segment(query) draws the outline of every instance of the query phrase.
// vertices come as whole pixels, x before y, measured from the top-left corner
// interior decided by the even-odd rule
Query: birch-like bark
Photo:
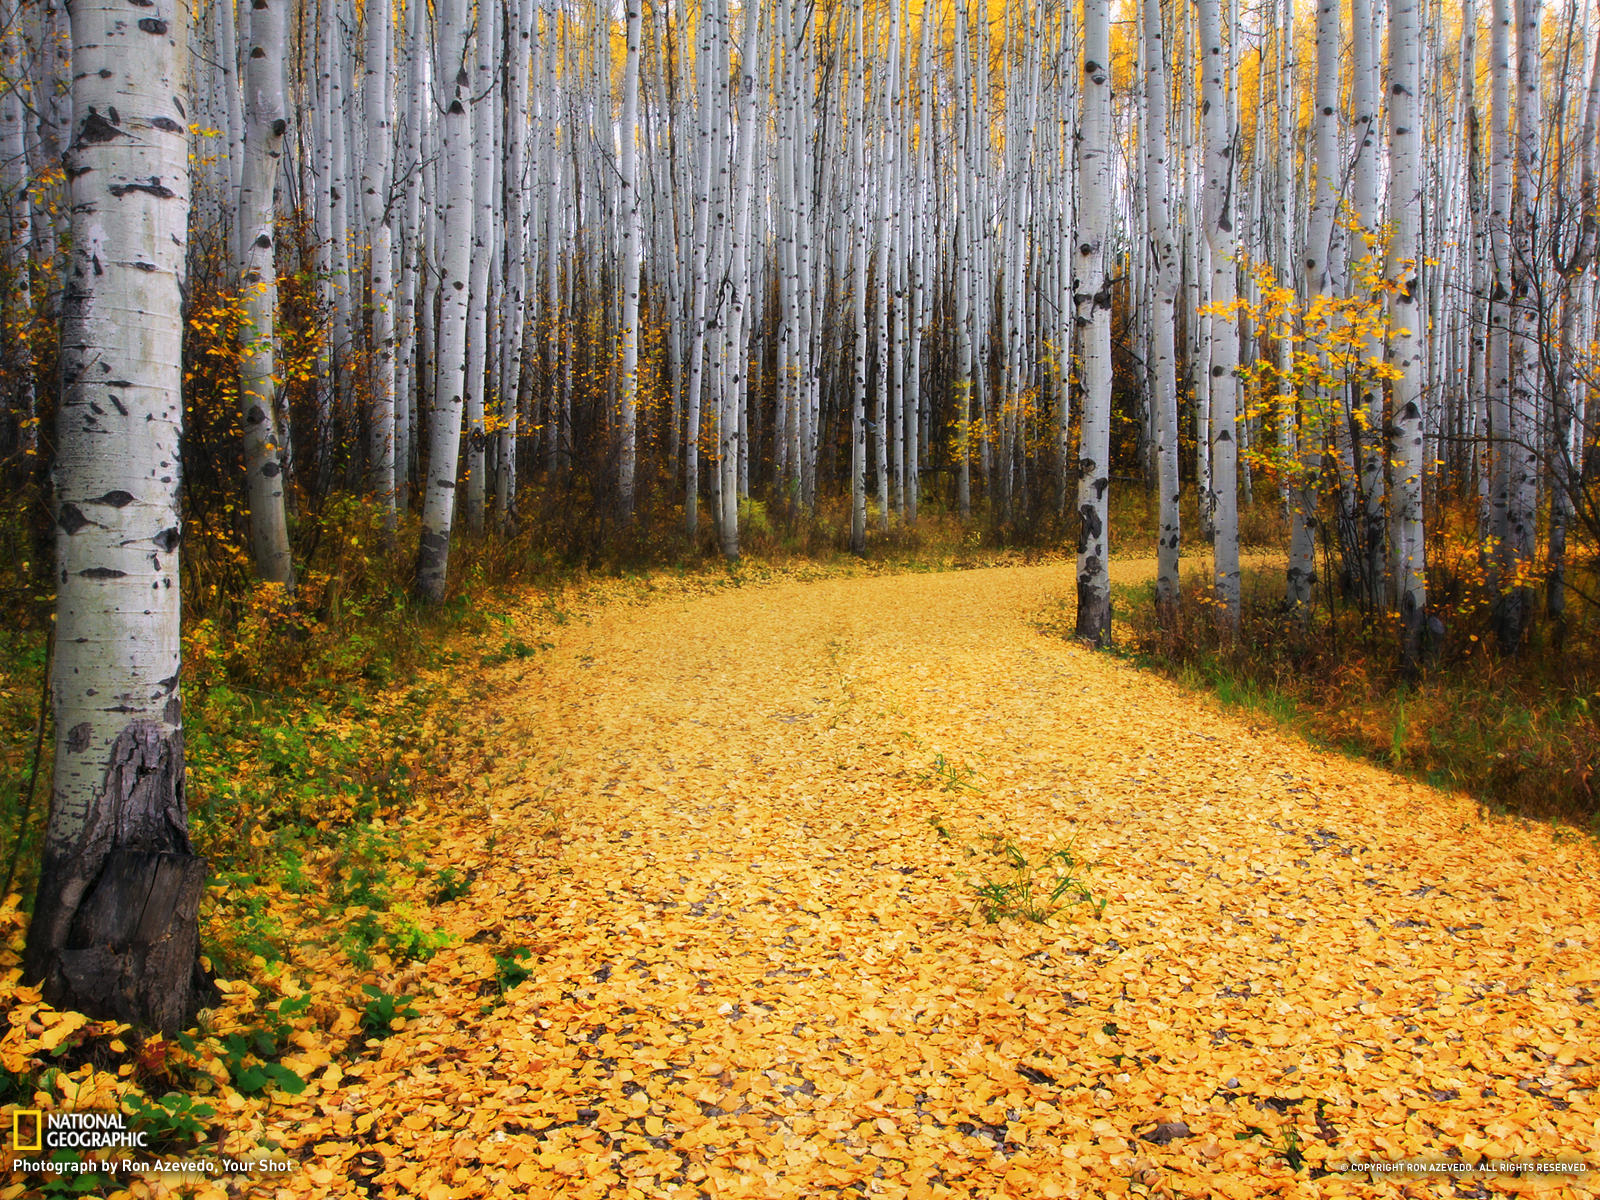
[[[1082,336],[1083,406],[1079,455],[1078,508],[1080,523],[1077,556],[1077,636],[1099,647],[1108,646],[1112,636],[1112,611],[1108,567],[1108,502],[1112,369],[1112,291],[1106,263],[1112,181],[1110,19],[1109,0],[1084,0],[1082,102],[1078,148],[1078,169],[1082,187],[1077,227],[1074,293]]]
[[[0,99],[0,208],[6,290],[0,311],[7,346],[0,350],[12,388],[4,399],[17,434],[16,448],[26,460],[37,454],[38,422],[30,335],[33,316],[33,301],[29,278],[29,252],[33,239],[34,213],[30,191],[25,132],[26,108],[23,95],[25,73],[17,31],[19,15],[16,0],[8,0],[0,6],[0,52],[8,85]]]
[[[205,861],[192,856],[187,830],[180,688],[180,441],[182,429],[182,300],[189,206],[188,120],[184,99],[189,12],[182,0],[158,0],[131,12],[122,0],[78,0],[71,12],[75,68],[73,138],[67,161],[71,208],[71,266],[63,298],[62,391],[57,420],[56,496],[57,614],[52,690],[56,733],[53,797],[23,977],[41,983],[48,1003],[175,1032],[191,1020],[198,1005],[198,906],[206,875]]]
[[[488,3],[481,3],[473,43],[475,50],[471,90],[473,223],[472,227],[466,370],[463,384],[468,433],[465,472],[467,519],[470,532],[476,537],[483,533],[486,519],[487,477],[486,385],[487,381],[490,282],[495,226],[494,160],[498,133],[493,114],[498,23]]]
[[[288,117],[284,94],[284,0],[254,0],[245,78],[246,120],[238,225],[243,252],[240,271],[242,295],[240,404],[253,562],[257,578],[291,588],[293,576],[286,520],[283,461],[284,438],[278,427],[274,317],[277,295],[275,200]]]
[[[709,249],[713,178],[715,173],[714,134],[716,126],[716,73],[712,43],[713,21],[707,16],[702,17],[696,63],[700,76],[699,132],[697,150],[698,177],[694,219],[692,281],[691,332],[686,403],[685,459],[685,533],[692,542],[696,537],[698,524],[699,462],[702,387],[705,362]]]
[[[1341,405],[1337,413],[1340,447],[1348,447],[1352,461],[1342,465],[1342,479],[1357,481],[1351,496],[1348,482],[1342,487],[1340,500],[1347,508],[1341,538],[1351,562],[1352,580],[1370,611],[1378,611],[1387,571],[1386,557],[1384,400],[1374,367],[1383,360],[1384,344],[1379,332],[1370,328],[1360,355],[1356,389],[1348,413]],[[1346,270],[1354,287],[1369,288],[1375,283],[1380,263],[1379,117],[1380,80],[1374,45],[1376,38],[1373,0],[1352,0],[1353,60],[1351,91],[1356,115],[1352,131],[1358,144],[1349,184],[1358,231]]]
[[[1335,275],[1334,237],[1342,174],[1339,150],[1339,120],[1340,6],[1338,0],[1317,0],[1316,79],[1314,102],[1312,188],[1306,235],[1303,280],[1307,324],[1319,330],[1318,362],[1322,370],[1327,370],[1333,300],[1339,296],[1343,281]],[[1338,395],[1321,386],[1310,388],[1296,441],[1299,451],[1293,465],[1290,495],[1291,534],[1285,596],[1287,605],[1304,619],[1314,598],[1323,447],[1327,432],[1329,407],[1343,407]]]
[[[456,487],[456,463],[459,450],[465,379],[468,302],[467,285],[472,266],[472,125],[468,112],[471,95],[466,59],[468,25],[467,0],[436,0],[439,25],[439,54],[433,76],[443,110],[440,133],[443,175],[438,214],[440,233],[439,272],[438,365],[428,460],[423,485],[423,507],[416,586],[418,599],[436,605],[444,600]]]
[[[1422,191],[1420,166],[1419,93],[1420,75],[1417,0],[1389,0],[1390,221],[1393,229],[1387,265],[1391,291],[1390,365],[1393,371],[1390,456],[1395,514],[1394,562],[1402,636],[1402,667],[1413,671],[1420,662],[1426,610],[1426,554],[1423,523],[1423,423],[1421,407],[1426,329],[1418,282]]]
[[[360,180],[362,212],[369,249],[369,277],[372,309],[368,443],[369,486],[384,514],[385,526],[392,537],[396,521],[394,321],[392,221],[388,204],[388,179],[391,145],[389,111],[389,53],[391,18],[390,0],[367,0],[363,97],[367,139]]]
[[[866,545],[866,421],[865,412],[867,335],[866,312],[868,219],[868,197],[864,182],[865,69],[867,60],[861,9],[857,8],[855,16],[851,87],[848,118],[850,129],[851,178],[857,182],[853,204],[854,246],[852,285],[854,344],[852,375],[852,413],[850,435],[851,521],[850,550],[857,555],[864,554]]]
[[[1148,129],[1144,153],[1144,180],[1150,241],[1153,255],[1153,297],[1155,309],[1151,314],[1152,377],[1155,383],[1156,449],[1159,513],[1156,607],[1159,624],[1169,628],[1175,621],[1179,596],[1179,566],[1181,542],[1177,393],[1175,351],[1176,303],[1179,280],[1178,248],[1172,233],[1169,213],[1168,142],[1167,128],[1168,86],[1160,0],[1142,0],[1145,44],[1145,89]]]
[[[638,185],[636,135],[638,104],[642,0],[626,0],[626,47],[623,76],[623,95],[619,130],[619,219],[622,229],[620,430],[618,476],[619,504],[623,521],[632,520],[637,449],[638,361],[641,216]]]
[[[1211,435],[1215,542],[1215,580],[1218,623],[1225,637],[1231,637],[1238,627],[1240,594],[1237,494],[1237,464],[1236,417],[1238,341],[1235,308],[1237,281],[1235,210],[1236,167],[1233,150],[1233,131],[1227,127],[1226,79],[1233,48],[1223,43],[1218,0],[1200,0],[1197,7],[1202,64],[1202,103],[1205,155],[1203,219],[1211,255],[1211,306],[1218,315],[1213,319],[1210,358]]]

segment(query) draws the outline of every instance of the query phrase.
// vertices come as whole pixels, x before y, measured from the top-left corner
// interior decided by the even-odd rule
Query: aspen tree
[[[25,329],[32,318],[33,298],[29,278],[29,249],[33,240],[34,216],[26,152],[24,87],[25,75],[17,29],[19,17],[15,0],[0,3],[0,52],[9,85],[0,99],[0,213],[0,238],[4,238],[3,260],[8,287],[0,313],[8,344],[3,356],[11,378],[15,379],[15,390],[5,397],[17,432],[16,447],[24,457],[31,457],[37,450],[37,415],[30,341]]]
[[[1417,0],[1389,0],[1390,219],[1393,228],[1387,264],[1390,283],[1390,364],[1393,370],[1390,449],[1396,532],[1393,554],[1402,636],[1401,664],[1410,671],[1419,664],[1426,611],[1426,554],[1423,525],[1423,481],[1422,376],[1426,331],[1417,284],[1422,194],[1420,175],[1419,80]]]
[[[1157,467],[1159,511],[1156,599],[1158,619],[1165,627],[1175,620],[1179,594],[1179,561],[1181,544],[1177,393],[1175,351],[1176,304],[1179,282],[1177,245],[1172,234],[1169,213],[1168,143],[1167,124],[1168,86],[1160,0],[1142,0],[1145,55],[1144,88],[1148,110],[1148,127],[1144,150],[1144,182],[1153,265],[1152,355],[1157,433]]]
[[[894,189],[896,167],[894,117],[898,68],[900,9],[896,0],[889,0],[890,23],[886,49],[888,62],[885,76],[879,81],[878,131],[881,150],[875,173],[878,188],[879,220],[875,282],[877,291],[875,340],[877,348],[875,394],[876,464],[880,530],[889,531],[890,498],[888,444],[892,436],[892,412],[889,400],[891,368],[890,333],[893,263],[893,224],[897,199]]]
[[[867,60],[862,13],[858,6],[855,15],[848,122],[850,130],[850,159],[853,179],[857,181],[852,209],[854,250],[851,285],[854,320],[853,381],[850,438],[851,520],[850,550],[857,555],[864,554],[866,546],[866,418],[865,413],[867,334],[866,313],[868,220],[868,196],[864,185],[865,72]]]
[[[436,0],[439,26],[439,51],[433,76],[443,110],[440,132],[443,184],[439,193],[438,217],[440,233],[439,274],[440,304],[437,384],[423,491],[423,508],[416,584],[417,598],[435,605],[444,599],[456,487],[456,462],[459,450],[465,381],[468,296],[466,288],[472,267],[472,190],[470,179],[474,151],[468,107],[472,100],[466,59],[468,30],[467,0]]]
[[[619,169],[620,183],[619,216],[622,226],[621,402],[620,409],[619,503],[624,521],[633,516],[638,390],[640,257],[641,221],[637,177],[636,133],[638,105],[642,0],[625,0],[626,17],[622,107],[619,128]]]
[[[251,15],[245,85],[246,97],[244,156],[238,225],[243,253],[240,266],[243,305],[240,406],[253,565],[259,579],[292,587],[293,576],[285,509],[283,460],[284,436],[278,426],[274,316],[277,298],[276,221],[276,188],[289,115],[284,102],[284,0],[259,0]]]
[[[1339,147],[1340,0],[1316,0],[1316,65],[1312,157],[1312,193],[1306,233],[1303,279],[1306,309],[1313,321],[1329,320],[1344,281],[1337,276],[1334,247],[1342,170]],[[1343,407],[1340,398],[1319,386],[1308,396],[1301,426],[1295,440],[1299,452],[1293,465],[1290,495],[1291,536],[1285,602],[1304,619],[1314,596],[1323,448],[1328,429],[1327,414],[1330,406]],[[1327,344],[1318,348],[1318,368],[1328,369]]]
[[[764,123],[759,120],[758,61],[759,5],[749,0],[742,7],[742,37],[738,77],[739,93],[737,168],[733,183],[734,217],[731,233],[729,274],[733,287],[729,308],[729,334],[725,364],[730,373],[725,378],[722,411],[721,472],[723,505],[720,527],[720,541],[723,554],[728,560],[738,560],[738,505],[741,489],[737,470],[747,442],[747,432],[742,417],[747,381],[746,325],[753,280],[751,217],[755,147]]]
[[[1080,526],[1077,556],[1077,636],[1101,648],[1109,644],[1113,627],[1108,564],[1108,493],[1110,478],[1109,448],[1112,381],[1111,335],[1112,293],[1106,262],[1110,223],[1108,205],[1112,191],[1110,21],[1109,0],[1083,0],[1083,86],[1078,148],[1078,168],[1082,186],[1077,228],[1074,290],[1083,338],[1083,412],[1080,437],[1078,503]]]
[[[697,151],[698,182],[695,209],[692,257],[690,349],[686,393],[685,470],[685,533],[692,541],[697,534],[698,512],[701,401],[707,333],[708,279],[713,178],[716,166],[714,139],[716,127],[716,72],[713,53],[713,21],[708,10],[716,0],[708,0],[706,10],[702,10],[696,63],[701,89]]]
[[[485,527],[487,491],[486,397],[489,321],[489,283],[494,252],[495,210],[494,166],[498,131],[492,114],[499,25],[492,17],[488,0],[480,0],[472,45],[474,49],[471,92],[472,151],[471,185],[473,202],[466,369],[463,384],[468,433],[465,473],[467,520],[472,535],[481,535]]]
[[[393,258],[391,213],[388,201],[388,179],[391,142],[389,112],[391,0],[367,0],[363,100],[367,136],[361,171],[361,204],[368,245],[368,266],[371,301],[372,351],[369,381],[370,391],[368,459],[371,489],[384,512],[386,529],[392,534],[395,526],[395,410]]]
[[[1209,376],[1212,412],[1211,451],[1214,493],[1215,575],[1218,622],[1226,637],[1237,631],[1240,597],[1237,497],[1237,464],[1236,415],[1238,342],[1235,315],[1238,240],[1235,225],[1236,166],[1233,154],[1233,131],[1227,127],[1228,99],[1225,86],[1234,47],[1223,43],[1218,0],[1200,0],[1197,6],[1202,63],[1202,103],[1205,155],[1203,218],[1210,255],[1211,307],[1219,314],[1212,324]]]
[[[1369,365],[1383,361],[1384,344],[1376,329],[1366,337],[1355,395],[1338,407],[1340,444],[1349,448],[1351,460],[1341,473],[1344,479],[1357,481],[1353,496],[1340,498],[1347,508],[1341,533],[1357,588],[1372,612],[1378,610],[1386,572],[1385,473],[1387,458],[1383,435],[1383,395]],[[1354,163],[1348,173],[1354,221],[1360,231],[1351,257],[1356,261],[1351,286],[1364,287],[1376,275],[1381,251],[1378,174],[1380,147],[1378,130],[1380,89],[1374,37],[1362,36],[1369,29],[1375,34],[1372,0],[1352,0],[1353,50],[1351,92],[1355,115],[1352,132],[1356,140]]]
[[[72,218],[71,260],[63,297],[62,390],[58,411],[55,513],[58,596],[52,691],[56,733],[53,796],[23,974],[55,1005],[175,1032],[191,1021],[201,999],[197,913],[208,870],[188,840],[182,731],[179,567],[182,301],[190,197],[185,84],[189,10],[181,0],[156,0],[132,14],[121,0],[79,0],[72,6],[73,130],[67,162]]]

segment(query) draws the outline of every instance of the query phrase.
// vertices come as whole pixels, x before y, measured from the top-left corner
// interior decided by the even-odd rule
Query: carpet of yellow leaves
[[[460,812],[435,845],[433,865],[472,873],[471,893],[434,911],[458,944],[382,983],[415,994],[419,1015],[351,1059],[352,1009],[304,1037],[285,1063],[315,1081],[301,1096],[238,1102],[237,1139],[276,1142],[303,1165],[258,1195],[881,1197],[1594,1195],[1600,1175],[1596,849],[1526,822],[1481,819],[1474,804],[1255,727],[1124,663],[1042,634],[1033,621],[1073,587],[1071,564],[939,574],[776,582],[710,592],[633,583],[595,589],[542,657],[492,668],[487,702],[472,716],[494,754],[458,764]],[[1086,879],[1105,911],[1069,907],[1050,924],[975,922],[972,888],[997,868],[986,848],[1005,838],[1033,860],[1064,846],[1095,864]],[[1350,1165],[1423,1160],[1589,1162],[1595,1174],[1374,1175]],[[503,965],[522,947],[528,978],[502,991]]]

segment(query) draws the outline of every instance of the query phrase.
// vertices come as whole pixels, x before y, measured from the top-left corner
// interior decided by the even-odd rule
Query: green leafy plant
[[[528,979],[532,972],[532,951],[523,945],[510,948],[505,956],[494,955],[496,969],[495,982],[501,994],[508,992]]]
[[[994,835],[990,853],[1006,863],[1005,873],[970,885],[974,896],[974,915],[991,924],[1011,918],[1045,925],[1061,911],[1073,905],[1087,904],[1097,919],[1103,915],[1107,900],[1094,896],[1083,876],[1089,866],[1074,855],[1070,848],[1058,849],[1033,863],[1013,841]]]
[[[1253,1137],[1259,1137],[1285,1160],[1290,1169],[1297,1172],[1304,1168],[1306,1161],[1301,1145],[1299,1133],[1293,1125],[1285,1124],[1276,1137],[1261,1127],[1247,1124],[1245,1131],[1235,1135],[1236,1140],[1243,1141]]]
[[[942,752],[936,754],[930,770],[919,773],[918,778],[921,783],[937,783],[944,792],[957,792],[965,790],[977,790],[978,771],[969,765],[952,763]]]
[[[202,1142],[215,1111],[212,1106],[178,1092],[170,1092],[155,1100],[134,1092],[124,1098],[124,1108],[136,1128],[145,1133],[152,1145],[163,1146],[178,1142]]]
[[[472,881],[470,876],[464,876],[451,867],[445,867],[436,877],[438,888],[435,894],[435,904],[459,899],[469,894]]]
[[[414,997],[407,995],[394,995],[386,993],[376,986],[364,984],[362,990],[367,999],[361,1015],[361,1027],[369,1037],[386,1038],[392,1030],[392,1022],[398,1018],[413,1019],[421,1015],[409,1003]]]

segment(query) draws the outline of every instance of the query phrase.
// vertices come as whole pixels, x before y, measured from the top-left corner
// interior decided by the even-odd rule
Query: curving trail
[[[1346,1163],[1429,1158],[1600,1158],[1596,851],[1537,826],[1480,819],[1474,805],[1250,725],[1154,676],[1064,642],[1037,625],[1073,587],[1070,564],[938,574],[775,582],[703,594],[638,588],[550,629],[551,650],[497,670],[485,719],[498,759],[475,766],[461,825],[439,853],[479,868],[471,894],[448,910],[460,943],[419,970],[423,1014],[322,1096],[356,1132],[317,1143],[329,1189],[394,1195],[655,1196],[1171,1196],[1592,1194],[1595,1175],[1387,1176],[1341,1173]],[[1066,845],[1097,864],[1086,878],[1104,919],[1078,904],[1048,924],[971,922],[974,883],[1009,877],[994,847],[1009,838],[1029,860]],[[494,958],[528,946],[528,979],[499,998]]]

